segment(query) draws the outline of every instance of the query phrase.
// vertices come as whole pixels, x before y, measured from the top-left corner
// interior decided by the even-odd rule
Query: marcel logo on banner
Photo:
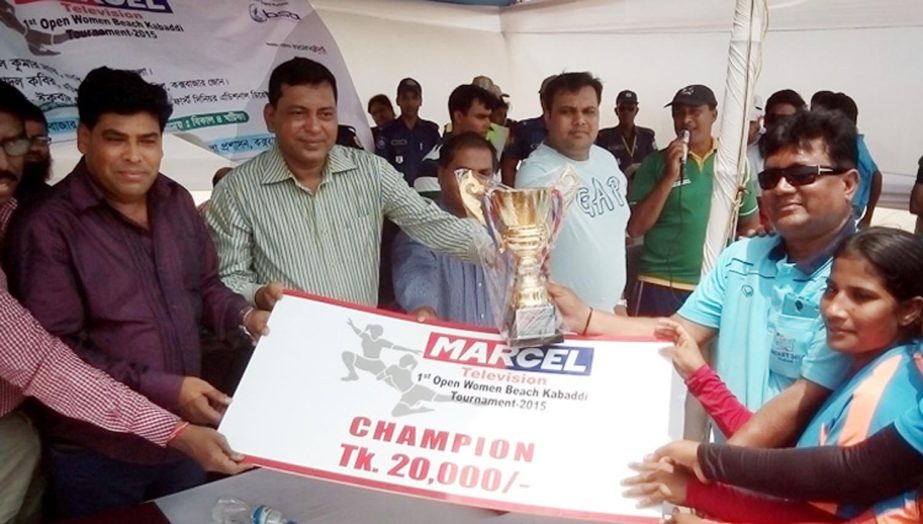
[[[463,365],[506,369],[518,371],[574,375],[591,375],[593,360],[593,348],[556,345],[544,347],[511,348],[505,343],[496,341],[456,336],[434,332],[430,335],[424,356],[427,359],[458,363]]]
[[[168,0],[59,0],[59,4],[72,4],[120,9],[135,10],[157,13],[172,13],[173,11],[169,4]],[[45,1],[43,0],[15,0],[15,4],[22,5]]]

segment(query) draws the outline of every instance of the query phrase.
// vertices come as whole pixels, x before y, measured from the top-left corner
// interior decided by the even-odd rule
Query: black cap
[[[619,92],[616,99],[616,105],[629,104],[638,105],[638,98],[635,92],[628,90],[624,90]]]
[[[717,102],[716,98],[712,90],[706,86],[702,85],[690,85],[681,89],[676,93],[671,102],[663,107],[668,107],[672,105],[687,105],[691,106],[708,105],[716,106]]]
[[[397,90],[397,95],[400,96],[402,92],[410,90],[416,91],[418,94],[422,94],[422,88],[420,84],[415,79],[407,77],[401,80],[398,85]]]

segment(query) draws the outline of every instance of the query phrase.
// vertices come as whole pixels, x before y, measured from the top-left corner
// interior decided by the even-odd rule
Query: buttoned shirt
[[[478,245],[490,243],[482,227],[474,220],[457,218],[441,210],[435,203],[418,195],[384,159],[358,150],[334,146],[328,156],[320,184],[314,192],[297,181],[276,146],[232,171],[216,188],[206,215],[206,221],[218,248],[221,261],[220,273],[226,284],[252,301],[258,288],[270,282],[281,282],[288,288],[373,307],[377,302],[382,221],[387,217],[418,241],[436,250],[474,262],[478,260]]]
[[[393,252],[393,275],[396,300],[404,310],[410,312],[422,307],[431,307],[440,319],[463,324],[495,327],[488,291],[488,283],[481,265],[466,262],[435,251],[401,233],[395,241]]]
[[[751,410],[755,411],[800,377],[833,391],[844,379],[850,360],[848,356],[833,351],[826,345],[826,332],[820,312],[820,302],[831,269],[833,254],[840,243],[855,231],[851,221],[830,245],[809,260],[798,263],[789,260],[780,237],[776,235],[740,240],[724,250],[714,268],[700,283],[678,312],[680,316],[697,324],[717,330],[717,351],[715,355],[715,369],[735,395]]]
[[[381,128],[376,144],[376,154],[384,158],[397,170],[403,175],[408,184],[412,186],[418,175],[418,167],[425,156],[440,140],[439,126],[435,123],[430,121],[419,119],[413,128],[408,128],[401,117],[385,124]]]
[[[19,406],[26,396],[31,396],[63,415],[88,422],[112,431],[132,433],[160,446],[165,446],[179,418],[152,404],[146,399],[104,373],[84,362],[69,348],[58,339],[48,334],[27,310],[22,307],[8,292],[6,274],[0,270],[0,417],[7,415]],[[16,205],[13,199],[0,207],[0,238]]]
[[[503,153],[503,157],[518,160],[523,160],[530,156],[544,140],[547,134],[547,130],[543,115],[538,117],[524,120],[517,123],[511,131],[511,138]]]
[[[610,128],[600,129],[596,140],[596,144],[611,153],[617,160],[620,168],[624,173],[632,164],[639,164],[649,155],[657,150],[655,138],[655,133],[652,129],[635,126],[631,138],[625,138],[620,125]]]
[[[175,182],[159,174],[147,194],[149,228],[143,228],[113,210],[81,161],[72,173],[62,180],[48,197],[28,211],[11,227],[6,248],[13,291],[46,329],[66,342],[82,358],[168,410],[176,411],[182,378],[199,374],[201,364],[199,328],[202,323],[221,337],[237,329],[248,303],[221,284],[217,274],[217,255],[189,193]],[[136,437],[112,434],[62,417],[51,417],[48,431],[53,441],[64,441],[94,450],[115,459],[140,464],[156,464],[179,457],[175,453],[155,448]]]

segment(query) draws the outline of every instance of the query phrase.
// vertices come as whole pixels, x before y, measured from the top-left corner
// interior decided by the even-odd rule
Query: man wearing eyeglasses
[[[717,336],[714,368],[739,400],[751,410],[760,410],[731,438],[731,443],[764,447],[781,446],[799,434],[801,427],[845,376],[848,365],[846,357],[827,348],[819,306],[831,268],[833,254],[841,242],[855,231],[851,201],[858,184],[855,126],[843,114],[828,112],[801,112],[771,128],[763,138],[767,157],[764,171],[758,177],[767,214],[778,234],[740,240],[727,248],[709,273],[671,319],[685,328],[701,347]],[[587,334],[651,335],[657,324],[656,319],[618,317],[598,311],[594,314],[569,291],[551,286],[550,291],[571,329],[584,329]]]
[[[618,162],[620,168],[630,180],[633,173],[641,162],[650,154],[657,151],[655,132],[651,129],[634,125],[639,109],[638,99],[635,92],[628,90],[624,90],[617,94],[615,112],[619,122],[617,126],[600,130],[595,144],[611,152]]]
[[[24,109],[24,127],[26,136],[30,142],[30,146],[24,158],[24,165],[23,176],[15,194],[20,210],[31,206],[34,200],[47,192],[51,187],[48,183],[51,173],[50,139],[47,129],[47,122],[43,112],[31,102]]]

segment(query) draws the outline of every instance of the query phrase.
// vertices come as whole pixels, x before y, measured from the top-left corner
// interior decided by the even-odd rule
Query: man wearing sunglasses
[[[858,185],[855,126],[844,115],[834,112],[801,112],[771,128],[764,137],[765,169],[758,176],[766,211],[778,235],[750,238],[735,242],[722,253],[715,266],[671,319],[685,328],[701,347],[717,337],[714,368],[730,389],[750,410],[757,411],[753,418],[731,438],[730,443],[763,447],[781,446],[799,434],[801,427],[845,376],[848,365],[846,357],[827,348],[819,306],[831,268],[833,254],[840,243],[855,231],[851,201]],[[596,311],[587,321],[590,309],[570,292],[551,285],[550,290],[569,327],[590,334],[651,335],[657,324],[656,319],[619,317]]]

